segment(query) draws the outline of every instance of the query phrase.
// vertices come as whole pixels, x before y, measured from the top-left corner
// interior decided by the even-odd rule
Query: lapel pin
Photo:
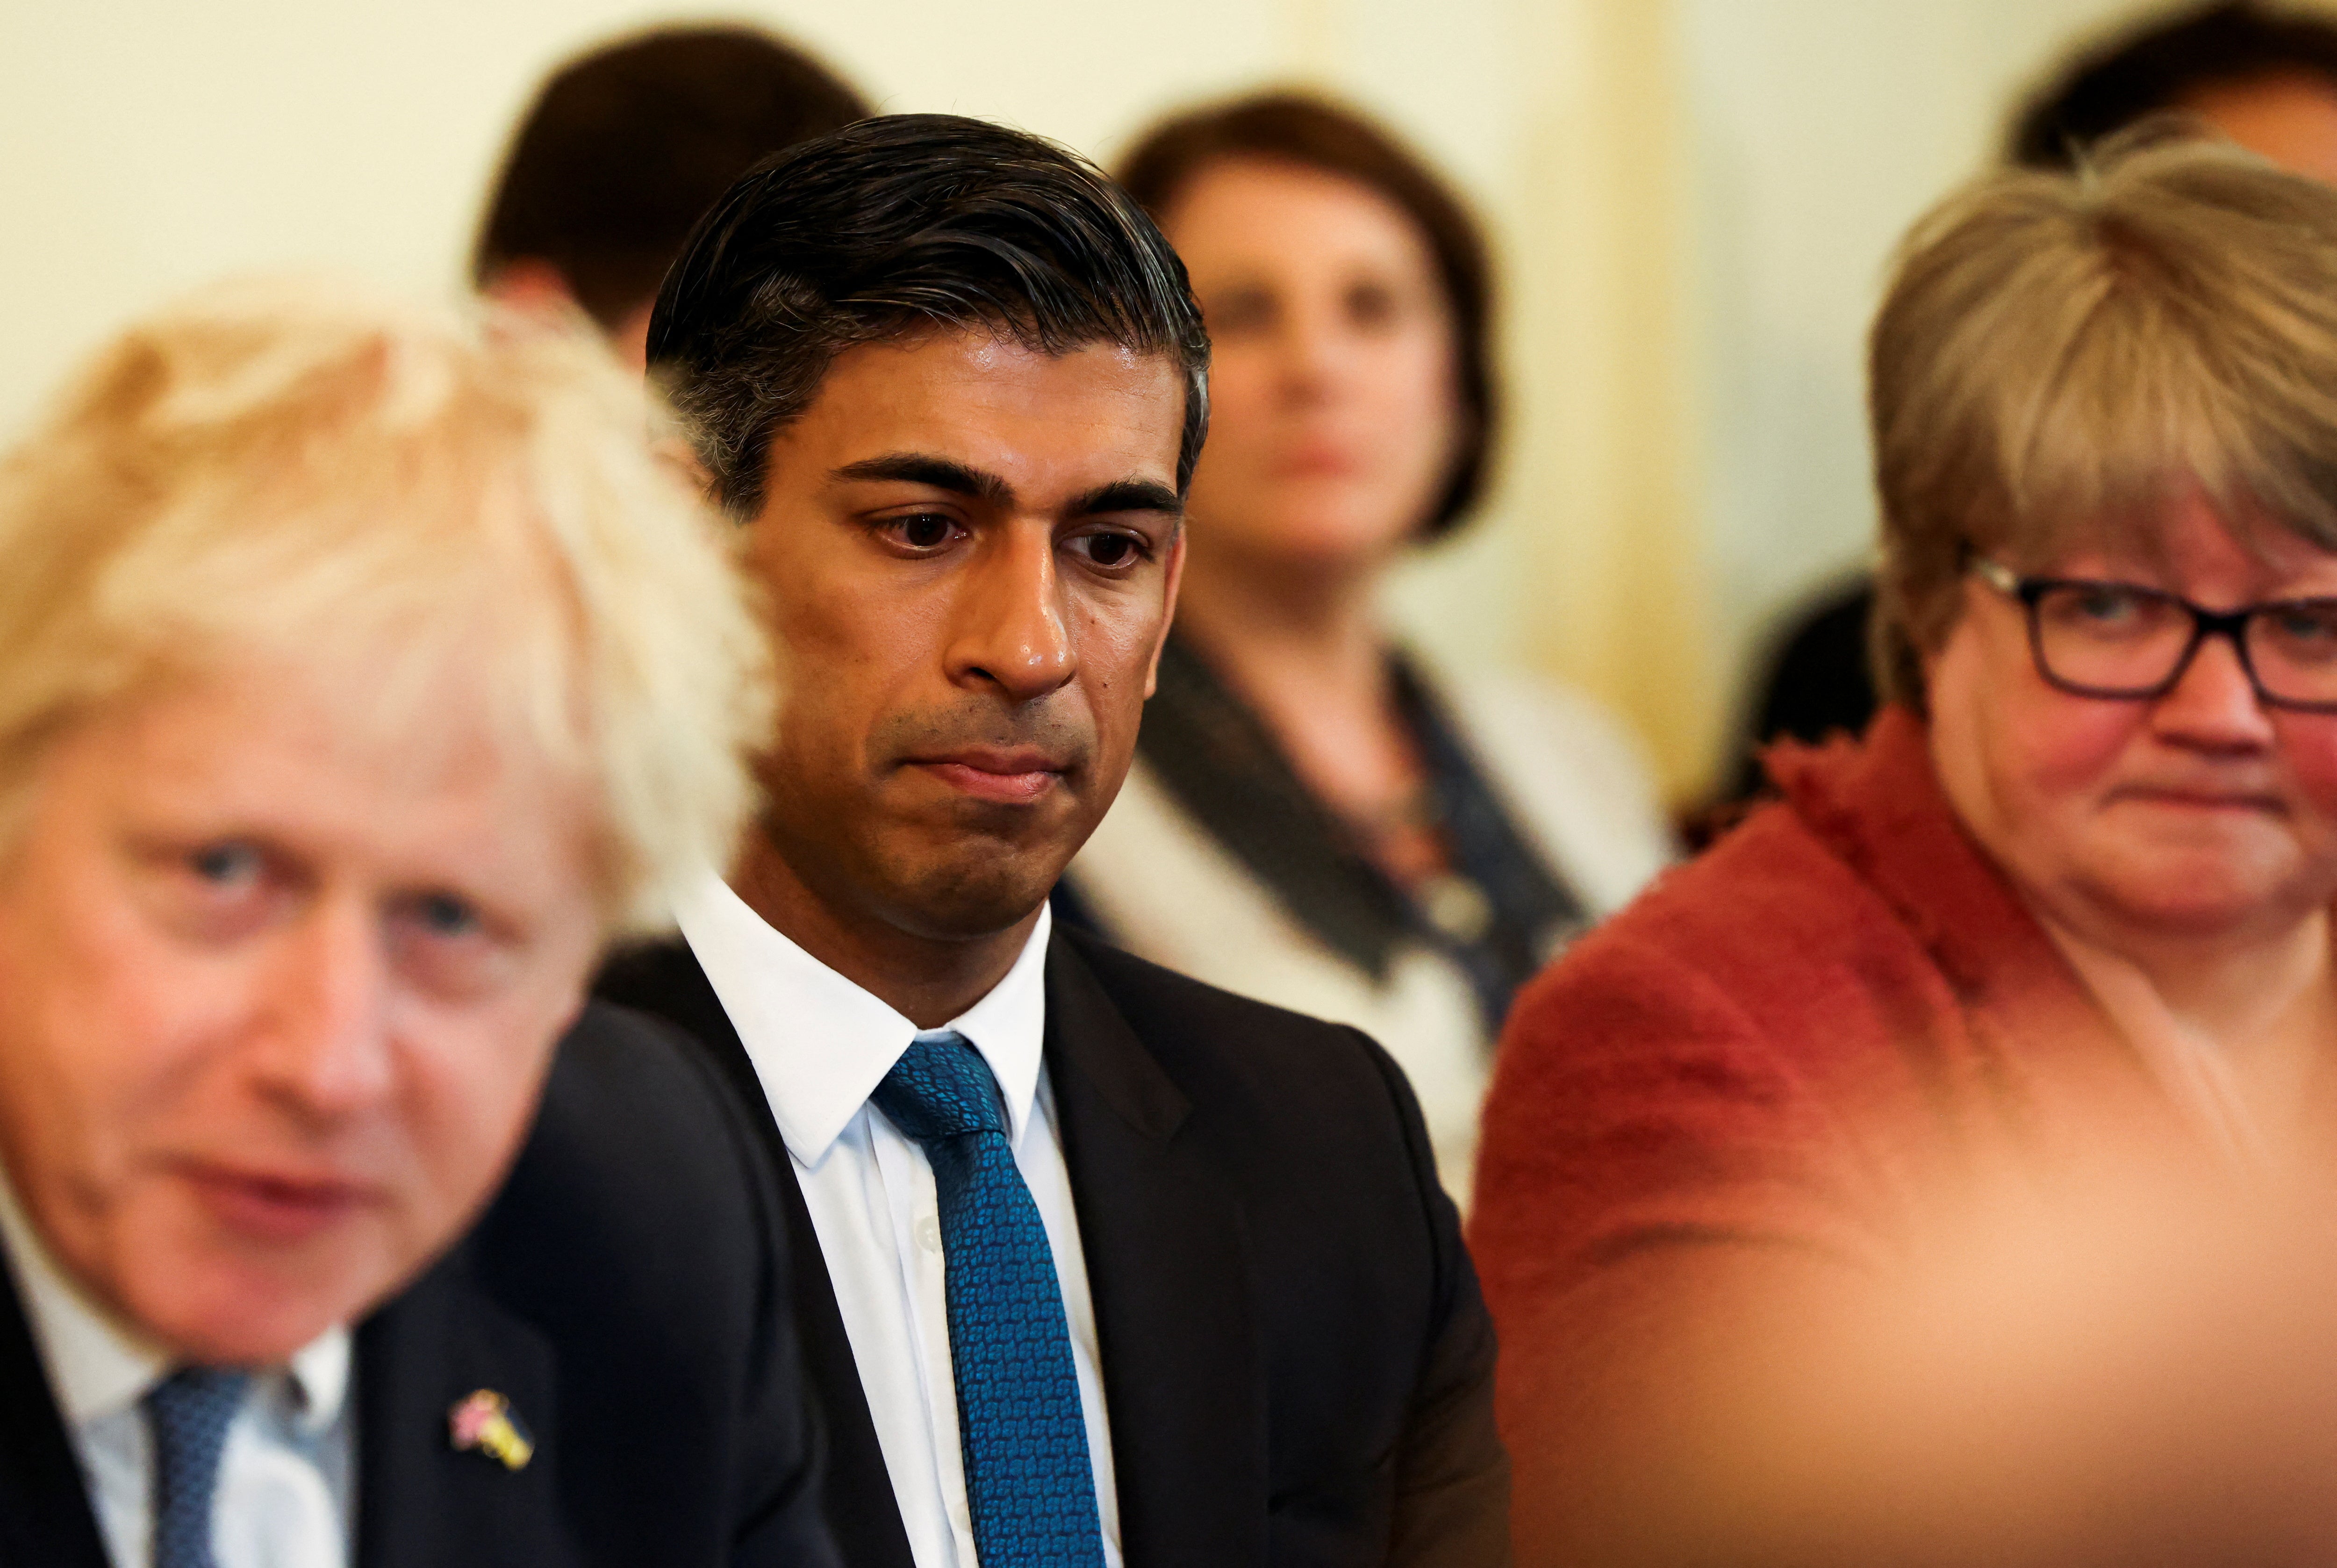
[[[509,1471],[519,1471],[531,1461],[534,1445],[503,1395],[490,1389],[479,1389],[455,1404],[448,1414],[451,1444],[458,1451],[479,1451],[502,1463]]]

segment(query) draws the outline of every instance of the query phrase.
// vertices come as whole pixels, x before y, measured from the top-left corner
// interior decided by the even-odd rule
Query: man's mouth
[[[178,1169],[202,1205],[227,1228],[258,1240],[280,1244],[302,1241],[346,1221],[376,1201],[376,1192],[360,1183],[338,1178],[191,1161]]]
[[[1033,748],[968,748],[936,756],[911,759],[908,765],[921,769],[958,792],[985,800],[1019,804],[1035,801],[1057,785],[1066,770],[1064,763]]]

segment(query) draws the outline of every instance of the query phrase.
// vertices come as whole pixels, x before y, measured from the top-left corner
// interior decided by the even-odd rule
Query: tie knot
[[[142,1401],[166,1443],[199,1453],[205,1448],[217,1452],[250,1383],[249,1373],[240,1369],[188,1366],[152,1387]]]
[[[904,1134],[921,1144],[976,1132],[1004,1132],[1006,1124],[996,1083],[985,1061],[962,1035],[954,1034],[914,1041],[880,1083],[871,1098]]]

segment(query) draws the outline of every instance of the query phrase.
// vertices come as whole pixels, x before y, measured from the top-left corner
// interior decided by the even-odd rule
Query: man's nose
[[[2271,719],[2257,695],[2234,640],[2227,635],[2207,636],[2173,688],[2153,704],[2152,725],[2165,740],[2213,750],[2250,750],[2271,743],[2274,738]]]
[[[975,564],[956,603],[948,660],[953,681],[992,684],[1016,703],[1035,701],[1067,684],[1077,671],[1074,641],[1067,623],[1051,527],[1037,522],[1015,523],[994,535]]]
[[[393,987],[388,948],[376,912],[357,899],[318,901],[286,936],[261,1010],[261,1038],[258,1044],[258,1073],[267,1093],[308,1120],[328,1122],[347,1117],[383,1100],[392,1089],[390,1015]]]

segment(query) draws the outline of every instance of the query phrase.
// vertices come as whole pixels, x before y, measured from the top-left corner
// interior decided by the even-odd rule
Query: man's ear
[[[621,363],[636,372],[645,372],[647,368],[647,338],[655,302],[653,298],[640,303],[621,318],[609,331],[607,336],[611,348]]]
[[[1172,630],[1185,557],[1188,530],[1180,518],[1169,552],[1165,577],[1163,618],[1148,668],[1144,693],[1148,700],[1156,692],[1158,671],[1167,638]]]
[[[561,321],[582,309],[563,274],[550,262],[542,259],[522,257],[502,263],[482,286],[481,294],[499,307],[527,317]]]

